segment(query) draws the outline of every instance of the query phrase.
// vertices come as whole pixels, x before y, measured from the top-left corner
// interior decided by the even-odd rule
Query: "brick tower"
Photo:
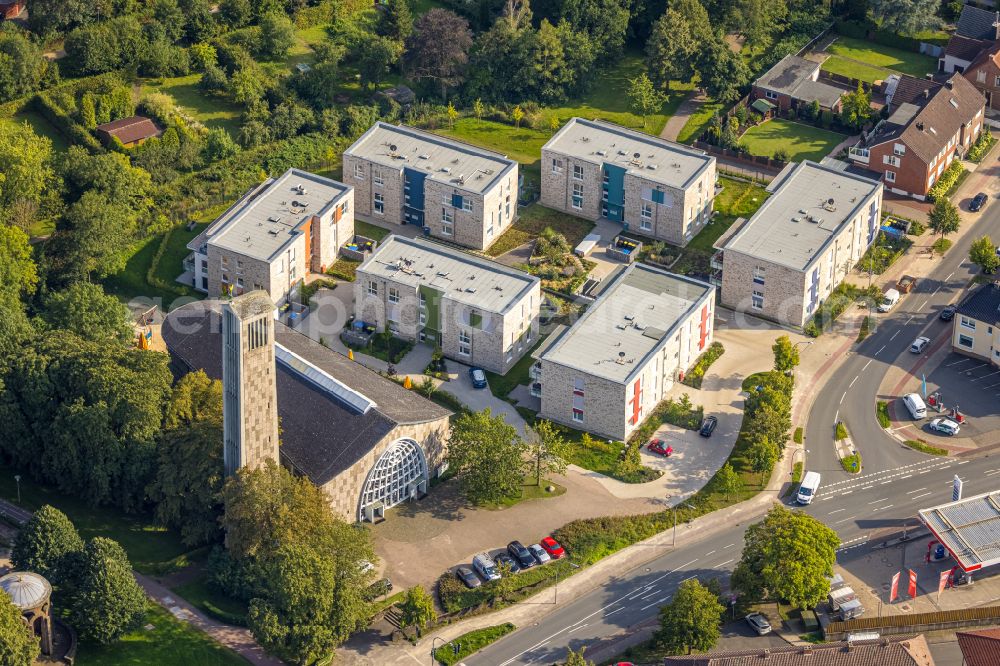
[[[223,344],[224,436],[224,463],[226,476],[231,475],[244,466],[255,468],[263,466],[267,459],[279,460],[273,313],[274,305],[265,291],[258,290],[237,297],[223,306],[222,333]]]

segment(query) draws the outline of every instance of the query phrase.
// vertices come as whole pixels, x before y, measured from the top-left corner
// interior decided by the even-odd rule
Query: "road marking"
[[[892,483],[893,479],[887,479],[880,482],[880,485],[884,485],[887,484]]]
[[[918,310],[921,309],[927,304],[928,300],[925,300],[918,308]]]
[[[583,624],[579,625],[570,630],[568,633],[572,633],[577,630],[582,628],[588,626],[588,622]]]
[[[869,504],[869,505],[887,501],[890,499],[886,498],[881,498],[867,503]]]
[[[924,487],[910,491],[907,491],[906,495],[907,494],[911,494],[922,491],[928,489],[925,487]]]
[[[828,516],[829,515],[832,515],[839,512],[845,511],[847,509],[842,508],[829,512]]]
[[[905,323],[907,324],[913,319],[913,315],[910,315],[907,319]]]
[[[840,398],[840,403],[841,405],[843,401],[846,396],[846,390],[842,395],[841,400]]]
[[[895,339],[896,338],[900,331],[898,330],[891,336],[890,341],[891,341]]]
[[[909,498],[913,500],[921,498],[932,494],[931,492],[927,492],[920,495],[917,495],[911,498]]]
[[[833,524],[838,524],[852,520],[856,519],[856,516],[851,516],[853,517],[846,518],[839,521],[837,521]]]
[[[970,360],[971,359],[961,359],[954,362],[947,364],[946,367],[950,367],[956,365],[964,363]]]
[[[853,491],[854,490],[849,490],[844,492],[841,494],[846,495],[851,494]]]
[[[669,595],[663,597],[640,608],[640,610],[644,610],[648,608],[661,603],[670,597],[669,596]]]
[[[692,575],[680,581],[680,583],[682,583],[695,578],[698,576],[696,575]]]
[[[715,550],[713,550],[706,553],[705,552],[705,556],[708,556],[713,554],[717,551]]]
[[[834,424],[835,422],[835,424],[839,422],[839,408],[835,414]]]
[[[867,369],[867,368],[871,363],[873,359],[870,359],[863,367],[863,371]]]
[[[723,547],[723,549],[726,549],[734,546],[735,544],[734,542]]]
[[[875,351],[875,357],[885,349],[885,345],[883,345],[876,353]]]
[[[900,479],[904,479],[909,478],[913,476],[912,474],[907,474],[905,475],[900,477]]]
[[[955,463],[960,466],[968,463],[972,461],[969,460],[966,460]]]
[[[954,274],[954,272],[950,273],[945,279],[945,281],[949,280]]]
[[[885,510],[893,507],[895,505],[890,504],[885,506],[884,506],[873,509],[873,513],[878,511],[881,510]]]
[[[860,375],[856,376],[855,377],[849,385],[849,388],[853,387],[854,383],[858,380],[859,376]]]
[[[992,475],[1000,473],[1000,469],[993,469],[995,470],[990,470],[985,473],[988,476],[992,476]]]
[[[604,617],[606,618],[613,614],[626,609],[625,608],[624,606],[607,613],[606,613]]]
[[[874,486],[871,484],[864,486],[860,489],[862,490],[866,490],[871,488]]]
[[[734,559],[731,559],[716,565],[716,568],[721,567],[734,561]]]

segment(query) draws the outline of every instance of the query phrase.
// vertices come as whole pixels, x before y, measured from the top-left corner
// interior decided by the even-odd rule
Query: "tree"
[[[793,345],[788,335],[779,336],[771,347],[774,355],[774,369],[781,372],[789,372],[800,363],[798,347]]]
[[[52,155],[51,141],[47,138],[36,135],[28,123],[6,123],[0,124],[0,217],[3,217],[4,210],[20,200],[29,201],[38,204],[42,199],[43,194],[53,182]]]
[[[222,453],[222,382],[209,379],[202,370],[184,375],[175,386],[164,417],[164,430],[157,441],[158,461],[155,478],[148,488],[149,499],[155,503],[155,515],[158,521],[179,531],[185,545],[195,546],[218,541],[220,536],[219,518],[222,513],[221,495],[224,471]]]
[[[785,396],[776,395],[773,400],[769,395],[765,397],[763,402],[751,410],[745,409],[745,417],[748,421],[746,429],[747,436],[754,440],[766,439],[773,444],[780,450],[784,449],[791,426],[790,410]],[[755,399],[761,399],[760,393],[775,392],[766,388],[755,396],[750,396]]]
[[[232,29],[240,28],[249,24],[252,17],[252,8],[249,0],[221,0],[219,4],[219,15],[228,27]]]
[[[780,457],[780,448],[765,437],[761,437],[755,439],[750,442],[747,452],[747,456],[750,462],[752,471],[761,473],[761,484],[764,484],[765,476],[770,474]]]
[[[46,299],[41,314],[42,319],[52,328],[68,330],[87,340],[98,342],[117,342],[123,344],[129,344],[136,338],[129,309],[115,297],[105,294],[100,284],[81,282],[75,282],[65,289],[50,293]]]
[[[366,88],[370,86],[372,90],[376,89],[390,69],[399,59],[402,53],[402,44],[398,41],[385,37],[374,36],[364,40],[361,44],[358,56],[358,65],[362,87]]]
[[[70,206],[64,217],[67,228],[65,233],[68,237],[64,246],[66,258],[69,264],[66,278],[73,275],[85,279],[94,274],[102,278],[118,273],[125,268],[131,245],[137,231],[137,216],[119,203],[113,201],[101,193],[92,191],[83,195],[80,200]]]
[[[28,20],[31,31],[45,38],[60,32],[66,32],[75,27],[93,20],[97,4],[80,0],[39,0],[33,3]]]
[[[843,95],[842,100],[841,119],[844,124],[857,130],[862,129],[866,123],[870,120],[873,114],[871,107],[870,93],[866,91],[861,81],[858,81],[855,91]]]
[[[124,549],[115,541],[102,537],[95,537],[88,542],[83,550],[68,556],[63,577],[68,581],[64,588],[70,600],[65,608],[69,620],[82,639],[102,644],[110,644],[140,624],[146,612],[146,596],[136,580]]]
[[[959,228],[961,220],[957,207],[947,197],[941,196],[935,202],[934,206],[929,215],[929,226],[934,232],[939,234],[942,238],[948,234],[956,232]]]
[[[44,505],[33,513],[31,517],[18,534],[11,552],[11,561],[15,569],[35,572],[45,577],[55,584],[59,585],[58,571],[63,560],[70,553],[81,551],[84,545],[74,525],[64,513],[49,505]]]
[[[417,585],[408,589],[402,601],[399,605],[401,614],[401,623],[404,627],[415,626],[420,631],[437,617],[433,598],[422,585]]]
[[[558,18],[565,20],[574,31],[588,34],[598,49],[600,59],[609,59],[619,54],[624,46],[630,16],[629,3],[624,0],[565,0],[559,9]]]
[[[642,115],[644,128],[647,116],[658,112],[666,100],[666,96],[655,88],[652,82],[644,71],[640,76],[630,80],[627,95],[633,111]]]
[[[673,654],[690,654],[693,650],[704,651],[711,650],[716,644],[720,635],[720,619],[726,608],[719,602],[717,596],[696,579],[692,578],[682,582],[670,602],[660,608],[660,627],[655,636],[656,641]]]
[[[548,420],[538,420],[533,427],[535,436],[528,446],[529,457],[531,469],[536,481],[536,485],[540,486],[543,476],[550,474],[563,474],[566,469],[566,460],[568,445],[561,431]]]
[[[477,120],[477,121],[481,121],[483,116],[485,112],[485,107],[481,99],[477,98],[473,103],[473,112]]]
[[[34,92],[44,83],[49,64],[42,55],[41,49],[33,43],[22,30],[0,30],[0,61],[3,65],[0,69],[0,102],[11,100]]]
[[[33,631],[23,620],[22,611],[16,606],[8,595],[0,593],[0,664],[7,666],[31,666],[40,653],[40,643]]]
[[[989,235],[985,235],[975,240],[971,245],[969,257],[972,262],[980,266],[981,270],[987,274],[993,274],[1000,266],[1000,256],[997,255],[996,246]]]
[[[409,0],[388,0],[379,17],[377,28],[377,33],[382,36],[397,41],[405,41],[413,31],[414,24],[412,12],[410,7]]]
[[[565,661],[563,662],[563,666],[594,666],[594,662],[587,660],[584,655],[585,651],[585,647],[581,647],[579,653],[571,649],[568,649]]]
[[[462,414],[455,419],[451,427],[447,459],[451,468],[455,469],[466,497],[471,501],[477,503],[499,502],[506,498],[517,496],[521,489],[524,464],[524,443],[514,427],[506,422],[502,415],[493,416],[488,408],[480,412]]]
[[[788,8],[785,0],[737,0],[732,8],[732,13],[738,17],[738,29],[746,38],[748,45],[763,50],[770,46],[774,35],[779,33],[785,28],[785,20],[788,14]]]
[[[696,66],[702,87],[708,95],[725,105],[731,104],[740,98],[740,89],[750,82],[751,72],[744,57],[733,52],[721,37],[717,36],[705,43],[699,51]]]
[[[870,0],[870,7],[875,20],[883,29],[904,35],[913,35],[923,30],[940,28],[941,22],[937,15],[940,4],[937,0]]]
[[[185,17],[185,34],[189,43],[208,42],[215,35],[217,24],[212,11],[212,6],[209,0],[179,0],[179,5]]]
[[[678,0],[670,3],[665,13],[654,23],[651,34],[646,44],[646,62],[652,81],[661,88],[669,91],[670,81],[688,82],[695,76],[697,58],[701,45],[709,42],[714,38],[708,16],[703,5],[697,0]]]
[[[285,58],[289,50],[295,43],[295,28],[288,16],[283,13],[270,13],[260,18],[260,40],[257,46],[256,54],[267,60],[280,60]]]
[[[238,70],[232,74],[228,82],[229,91],[236,103],[249,104],[258,100],[262,97],[265,91],[265,85],[261,74],[256,67],[246,67]]]
[[[153,16],[159,24],[163,27],[166,39],[171,43],[177,42],[184,36],[185,20],[184,14],[176,0],[156,0],[153,4]]]
[[[455,107],[454,107],[453,103],[449,101],[446,111],[449,122],[450,127],[454,128],[454,122],[459,118],[459,113]]]
[[[22,296],[34,293],[38,279],[28,235],[20,229],[15,227],[0,225],[0,299],[18,299]]]
[[[238,153],[240,149],[239,145],[235,143],[229,133],[224,128],[211,128],[206,134],[203,149],[203,153],[207,161],[211,162],[215,162],[227,159]]]
[[[734,469],[728,461],[717,473],[717,477],[720,489],[726,494],[727,499],[731,499],[734,495],[738,495],[743,489],[743,483],[741,477]]]
[[[732,584],[750,599],[760,599],[765,595],[786,601],[801,608],[810,608],[821,602],[830,590],[827,576],[831,576],[836,552],[840,540],[836,532],[808,514],[791,510],[776,504],[768,513],[764,520],[749,527],[745,535],[745,544],[740,561],[733,573]]]
[[[472,34],[467,21],[450,11],[435,7],[415,21],[413,32],[407,39],[404,63],[409,75],[417,81],[428,81],[438,86],[442,100],[446,98],[448,90],[457,86],[463,81],[469,50],[472,44]]]
[[[518,127],[525,114],[520,105],[515,105],[511,112],[511,117],[514,121],[516,127]]]

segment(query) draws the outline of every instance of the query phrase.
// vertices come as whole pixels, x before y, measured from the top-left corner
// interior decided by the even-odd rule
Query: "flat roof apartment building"
[[[715,245],[721,250],[712,258],[713,282],[721,286],[721,302],[728,307],[792,326],[803,327],[828,295],[846,276],[876,238],[879,230],[883,186],[877,181],[809,161],[787,166],[768,188],[771,195],[749,220],[739,220]]]
[[[389,225],[412,224],[422,227],[425,234],[475,249],[487,249],[512,223],[517,216],[518,163],[502,155],[414,128],[377,122],[343,154],[343,178],[354,187],[358,215]]]
[[[715,158],[700,151],[610,123],[572,118],[542,147],[541,201],[544,206],[589,219],[605,218],[622,224],[624,230],[683,246],[687,244],[711,218],[717,174]]]
[[[623,442],[656,407],[673,385],[714,339],[713,321],[716,289],[709,284],[683,276],[672,274],[642,263],[628,265],[577,322],[550,337],[535,354],[537,362],[531,373],[536,381],[532,391],[541,396],[541,417]]]
[[[537,338],[541,300],[540,279],[526,273],[429,240],[389,235],[358,269],[355,285],[355,317],[382,330],[386,325],[393,334],[404,339],[439,344],[446,357],[501,374],[506,373],[531,347]]]
[[[321,273],[336,260],[339,248],[354,239],[353,187],[299,169],[290,169],[279,177],[268,179],[245,194],[186,246],[194,252],[189,258],[194,276],[194,288],[214,298],[227,295],[237,295],[258,289],[265,290],[275,304],[281,304],[309,272]]]

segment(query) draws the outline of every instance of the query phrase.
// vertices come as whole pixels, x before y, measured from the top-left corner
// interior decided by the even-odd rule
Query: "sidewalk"
[[[660,137],[672,141],[677,141],[678,135],[692,115],[697,112],[697,110],[709,100],[701,90],[695,90],[688,94],[684,101],[680,104],[675,112],[668,120],[660,134]]]

